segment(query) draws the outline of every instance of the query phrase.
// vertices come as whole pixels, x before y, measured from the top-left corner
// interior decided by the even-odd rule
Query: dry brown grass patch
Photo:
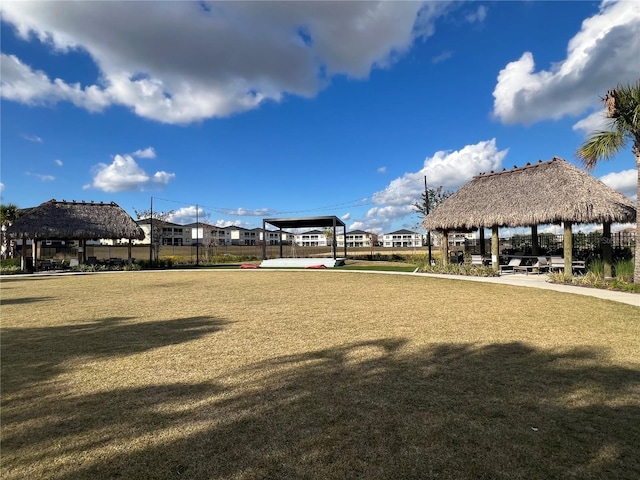
[[[640,376],[638,307],[549,291],[432,278],[323,271],[195,271],[191,272],[146,272],[2,280],[2,478],[95,479],[130,478],[250,479],[255,478],[462,478],[637,478],[640,474],[637,446],[640,442]]]

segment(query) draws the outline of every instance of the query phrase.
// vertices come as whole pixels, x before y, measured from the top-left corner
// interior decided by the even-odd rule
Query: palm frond
[[[623,132],[617,130],[613,131],[601,131],[594,134],[577,150],[576,155],[582,162],[586,169],[590,170],[594,168],[597,163],[602,160],[608,160],[616,154],[625,146],[627,139]]]

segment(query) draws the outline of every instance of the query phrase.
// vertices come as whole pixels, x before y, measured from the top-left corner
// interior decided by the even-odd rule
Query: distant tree
[[[328,246],[332,246],[333,244],[334,231],[332,227],[323,227],[323,231],[322,229],[323,234],[326,238],[327,244]]]
[[[601,99],[605,105],[608,121],[608,130],[596,132],[577,150],[576,154],[588,170],[593,169],[600,161],[608,160],[614,156],[630,143],[637,167],[638,175],[637,188],[638,198],[640,202],[640,78],[635,84],[625,85],[619,85],[610,91]],[[635,251],[634,283],[640,284],[640,241],[636,240]],[[636,215],[636,236],[640,235],[640,215]]]
[[[411,205],[421,218],[426,217],[427,213],[433,211],[434,208],[442,203],[453,194],[453,192],[444,190],[443,185],[436,188],[430,188],[421,194],[420,200]]]
[[[427,191],[422,193],[419,201],[415,202],[412,206],[422,220],[426,217],[428,213],[433,211],[435,207],[436,207],[442,203],[453,194],[453,192],[444,190],[443,185],[436,188],[428,188]],[[438,232],[434,238],[430,238],[432,244],[439,244],[444,240]],[[428,246],[429,238],[433,235],[429,234],[425,242]]]
[[[158,261],[160,250],[164,236],[164,228],[174,211],[153,211],[146,209],[141,210],[133,209],[136,215],[138,220],[150,220],[150,229],[152,232],[152,237],[151,248],[153,261]]]
[[[18,219],[20,215],[20,210],[17,205],[11,203],[7,204],[0,204],[0,227],[2,231],[2,244],[3,250],[2,254],[3,258],[8,258],[13,257],[13,253],[12,242],[6,234],[6,229]]]

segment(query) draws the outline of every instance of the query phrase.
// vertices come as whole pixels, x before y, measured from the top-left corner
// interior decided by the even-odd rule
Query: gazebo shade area
[[[496,173],[480,174],[458,190],[424,219],[423,225],[426,230],[453,231],[467,231],[477,228],[493,228],[492,257],[497,255],[497,228],[507,226],[532,226],[535,230],[539,224],[565,224],[565,263],[571,256],[571,250],[567,248],[567,231],[571,235],[571,225],[575,223],[603,224],[606,233],[612,223],[635,222],[637,209],[632,201],[594,177],[558,157],[550,160]],[[494,266],[497,259],[493,258]]]
[[[271,218],[263,219],[263,232],[265,232],[265,240],[263,243],[263,260],[260,266],[269,267],[306,267],[308,268],[320,266],[325,267],[332,267],[344,263],[344,259],[337,258],[337,249],[336,240],[338,227],[342,228],[345,240],[344,245],[344,258],[347,258],[346,235],[346,225],[342,220],[335,216],[318,216],[316,217],[282,218]],[[331,228],[333,236],[332,249],[332,259],[322,258],[283,258],[282,240],[282,229],[295,229],[297,228]],[[267,259],[266,252],[266,225],[271,225],[278,228],[280,232],[280,245],[279,258],[275,259]]]
[[[34,248],[39,240],[48,239],[71,240],[79,240],[82,246],[89,239],[144,239],[144,232],[128,214],[114,202],[106,203],[57,201],[53,199],[36,207],[30,209],[7,229],[7,233],[14,238],[22,238],[23,240],[30,239]],[[35,262],[38,252],[34,252],[33,256]],[[22,248],[23,258],[26,253],[26,249]],[[80,251],[84,253],[84,247]]]

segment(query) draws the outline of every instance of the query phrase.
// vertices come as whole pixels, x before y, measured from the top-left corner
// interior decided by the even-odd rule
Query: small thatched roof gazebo
[[[612,189],[599,180],[562,159],[555,156],[551,161],[537,163],[496,173],[480,174],[458,190],[424,219],[423,226],[428,230],[453,231],[467,231],[477,228],[491,227],[494,231],[492,245],[492,262],[497,269],[497,237],[498,227],[509,226],[532,226],[532,237],[537,237],[537,224],[565,224],[565,271],[571,272],[571,224],[576,223],[603,223],[605,237],[610,234],[610,224],[616,222],[624,223],[636,221],[636,209],[634,203],[622,194]]]
[[[83,254],[82,261],[86,260],[86,240],[93,239],[144,239],[144,232],[136,223],[131,216],[115,203],[96,203],[57,201],[53,199],[36,207],[30,209],[16,220],[7,230],[8,234],[15,238],[22,238],[24,246],[27,239],[32,239],[33,249],[37,248],[37,241],[44,239],[66,239],[80,240],[82,249],[78,252]],[[34,265],[38,254],[34,249]],[[26,256],[26,249],[22,248],[22,255]]]

